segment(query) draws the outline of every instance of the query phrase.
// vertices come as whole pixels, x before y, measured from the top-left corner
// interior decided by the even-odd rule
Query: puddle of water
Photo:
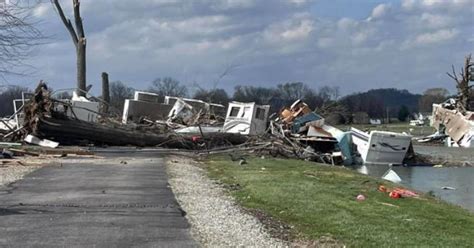
[[[446,201],[463,207],[473,212],[474,212],[474,167],[444,168],[436,168],[424,166],[418,167],[408,167],[396,166],[391,168],[399,175],[402,180],[401,184],[414,189],[424,192],[433,192],[435,196],[440,198]],[[380,178],[389,168],[387,165],[365,165],[367,166],[356,168],[359,172]],[[449,190],[443,189],[443,187],[454,188],[454,190]]]

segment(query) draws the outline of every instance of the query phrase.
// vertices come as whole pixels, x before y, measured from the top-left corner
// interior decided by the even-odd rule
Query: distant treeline
[[[218,103],[226,105],[229,101],[252,102],[271,105],[271,110],[275,112],[299,99],[303,100],[313,109],[324,115],[339,114],[339,122],[351,122],[351,116],[355,113],[360,112],[367,113],[369,117],[382,119],[388,115],[392,117],[398,117],[401,121],[406,120],[410,113],[423,112],[431,112],[431,104],[442,102],[449,98],[449,93],[446,89],[436,88],[426,90],[423,95],[410,93],[409,91],[392,88],[384,89],[375,89],[360,93],[355,93],[341,97],[340,91],[337,86],[325,86],[315,89],[302,82],[293,82],[280,84],[275,87],[266,87],[243,85],[239,85],[235,87],[233,95],[229,95],[224,89],[217,88],[211,89],[205,89],[196,85],[186,86],[171,77],[155,79],[147,89],[140,89],[156,93],[163,98],[167,95],[193,98],[209,102]],[[21,93],[30,89],[18,86],[3,87],[0,94],[0,116],[6,116],[13,113],[12,100],[21,98]],[[124,100],[132,97],[135,89],[120,81],[115,81],[110,84],[111,105],[118,110],[123,109]],[[195,89],[191,94],[191,88]]]

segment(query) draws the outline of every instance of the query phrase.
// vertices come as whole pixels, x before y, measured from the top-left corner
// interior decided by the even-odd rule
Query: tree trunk
[[[86,96],[86,41],[81,15],[80,17],[80,0],[72,0],[73,4],[75,25],[76,28],[74,28],[70,20],[66,17],[62,8],[58,0],[52,0],[53,3],[63,23],[70,34],[73,42],[76,48],[77,70],[77,88],[76,93],[80,96]]]
[[[77,46],[77,84],[78,92],[77,92],[79,96],[85,96],[86,94],[85,89],[86,91],[86,42],[85,38],[81,38],[78,43]]]

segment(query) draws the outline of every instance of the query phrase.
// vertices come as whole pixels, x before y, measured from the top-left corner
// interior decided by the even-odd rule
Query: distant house
[[[370,124],[373,125],[381,125],[382,124],[382,120],[380,119],[370,119]]]

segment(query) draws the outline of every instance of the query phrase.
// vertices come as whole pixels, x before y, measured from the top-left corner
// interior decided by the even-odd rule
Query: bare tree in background
[[[17,68],[25,67],[24,60],[28,58],[31,52],[33,47],[41,43],[44,38],[39,30],[34,26],[36,24],[31,16],[31,10],[34,6],[33,2],[29,5],[28,1],[20,3],[20,1],[9,1],[9,3],[4,3],[0,4],[0,77],[3,77],[8,74],[21,75],[25,73]]]
[[[9,86],[0,93],[0,117],[8,116],[13,114],[14,110],[13,104],[13,100],[22,98],[22,93],[25,92],[31,92],[28,88],[20,86]]]
[[[310,89],[307,85],[301,82],[293,82],[289,83],[281,84],[277,85],[276,94],[285,101],[289,104],[299,99],[301,99],[306,95],[304,94],[310,90]]]
[[[471,54],[465,57],[464,65],[458,77],[453,64],[452,69],[452,73],[447,73],[448,76],[455,80],[458,93],[458,108],[463,112],[469,110],[471,91],[474,85],[469,85],[470,79],[469,81],[470,67],[474,67],[474,63],[470,60],[472,59]]]
[[[120,81],[116,81],[111,83],[110,84],[110,106],[121,112],[122,112],[124,105],[124,103],[125,99],[129,99],[134,97],[133,96],[135,90]]]
[[[223,89],[221,89],[216,88],[211,90],[200,89],[195,92],[193,96],[193,98],[211,103],[215,103],[219,104],[226,105],[228,104],[230,100],[228,95],[226,91]]]
[[[73,25],[70,20],[66,17],[62,8],[58,0],[51,0],[55,7],[62,21],[66,28],[69,32],[76,49],[77,69],[77,88],[80,89],[76,92],[81,96],[85,96],[86,86],[86,39],[83,26],[82,19],[80,13],[80,0],[72,0],[73,4],[73,8],[75,25]]]
[[[149,89],[150,92],[153,92],[159,95],[161,99],[159,100],[161,101],[163,100],[165,96],[186,97],[188,93],[186,86],[181,84],[179,81],[174,79],[170,77],[164,77],[166,78],[161,78],[155,79]]]
[[[448,98],[449,92],[447,89],[441,88],[431,88],[426,90],[425,90],[423,94],[420,98],[418,102],[418,110],[421,112],[431,112],[432,110],[432,105],[435,103],[441,103],[445,101]]]

